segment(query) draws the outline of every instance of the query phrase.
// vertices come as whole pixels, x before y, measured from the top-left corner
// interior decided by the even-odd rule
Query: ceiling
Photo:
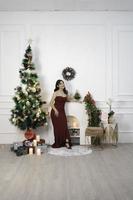
[[[133,11],[133,0],[0,0],[0,11]]]

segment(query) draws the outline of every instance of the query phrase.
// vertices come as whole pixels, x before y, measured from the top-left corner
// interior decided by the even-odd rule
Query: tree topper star
[[[30,37],[28,40],[29,45],[31,45],[33,41]]]

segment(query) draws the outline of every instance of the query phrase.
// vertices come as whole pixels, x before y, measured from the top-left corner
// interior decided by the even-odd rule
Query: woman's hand
[[[55,115],[57,118],[59,115],[59,113],[57,109],[54,109]]]
[[[69,102],[74,100],[73,96],[71,95],[67,95],[67,101]]]

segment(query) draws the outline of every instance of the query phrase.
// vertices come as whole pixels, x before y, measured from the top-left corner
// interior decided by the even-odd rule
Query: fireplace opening
[[[80,126],[79,121],[75,116],[69,115],[67,117],[67,121],[69,133],[71,138],[72,145],[80,145]]]

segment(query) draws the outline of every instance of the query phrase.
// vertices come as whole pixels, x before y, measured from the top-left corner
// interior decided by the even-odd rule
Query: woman
[[[51,112],[51,116],[54,132],[54,137],[55,141],[53,145],[51,146],[54,148],[64,147],[64,146],[69,149],[71,149],[71,146],[70,137],[67,125],[67,120],[64,107],[68,97],[67,95],[68,93],[66,89],[63,81],[58,79],[55,85],[54,93],[51,100],[50,105],[52,109]]]

